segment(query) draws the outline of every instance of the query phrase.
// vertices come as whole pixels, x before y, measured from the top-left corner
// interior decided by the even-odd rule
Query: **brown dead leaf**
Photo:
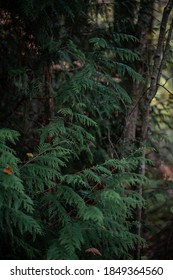
[[[7,166],[7,167],[3,169],[3,172],[8,175],[12,175],[13,173],[13,168],[11,166]]]
[[[98,249],[94,248],[89,248],[85,250],[85,252],[89,253],[93,253],[91,254],[98,256],[102,256],[102,255]]]
[[[26,153],[26,154],[29,158],[33,158],[35,156],[30,152]]]

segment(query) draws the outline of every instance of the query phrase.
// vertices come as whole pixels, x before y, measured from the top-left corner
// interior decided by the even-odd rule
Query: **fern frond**
[[[79,209],[78,213],[79,217],[80,217],[85,221],[92,221],[98,224],[103,224],[104,217],[102,211],[98,207],[94,206],[87,206],[89,207],[84,207]]]

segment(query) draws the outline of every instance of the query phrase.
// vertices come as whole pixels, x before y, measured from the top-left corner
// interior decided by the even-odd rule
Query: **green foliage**
[[[146,201],[146,216],[144,228],[144,232],[147,237],[148,248],[144,250],[144,254],[147,258],[152,259],[172,259],[172,211],[173,205],[172,201],[173,185],[173,181],[168,179],[162,180],[158,180],[154,179],[152,182],[152,188],[146,188],[144,193],[144,197]],[[149,231],[151,235],[147,236],[147,234]]]
[[[1,243],[4,238],[9,240],[9,247],[17,248],[18,243],[27,251],[29,247],[29,244],[23,242],[26,233],[35,238],[36,235],[41,234],[42,231],[38,221],[34,217],[34,211],[33,202],[31,198],[26,194],[25,188],[22,180],[20,174],[19,166],[20,162],[12,148],[8,146],[11,142],[13,145],[18,138],[18,133],[12,130],[8,129],[1,129],[0,132],[0,221]],[[17,244],[14,242],[17,238]],[[0,257],[3,258],[3,255]]]
[[[15,157],[13,149],[3,146],[1,153],[1,161],[2,165],[1,174],[1,210],[5,217],[5,221],[9,226],[5,228],[2,222],[4,218],[1,214],[1,228],[9,233],[13,234],[14,229],[17,228],[22,237],[26,231],[34,236],[40,234],[41,230],[39,224],[29,215],[33,214],[33,201],[35,201],[36,213],[42,222],[42,226],[45,237],[45,241],[49,237],[47,258],[52,259],[69,259],[84,258],[86,249],[95,246],[101,251],[103,258],[111,258],[114,254],[117,258],[128,257],[128,250],[133,249],[137,240],[137,236],[130,232],[132,225],[130,221],[133,211],[137,206],[141,206],[142,200],[137,194],[129,190],[128,186],[147,180],[139,176],[128,171],[127,167],[132,165],[131,169],[135,168],[139,162],[133,158],[118,160],[109,160],[102,164],[86,168],[69,174],[66,169],[73,159],[80,155],[81,143],[77,151],[73,151],[75,145],[68,138],[68,131],[66,132],[67,138],[63,129],[60,133],[55,122],[52,126],[53,136],[51,143],[40,144],[37,149],[28,160],[22,163]],[[17,136],[15,132],[3,129],[2,139],[1,143],[5,146],[5,138],[14,140]],[[13,174],[4,174],[3,168],[7,168],[8,166],[12,167]],[[30,194],[30,199],[26,193]],[[57,249],[57,244],[60,244]],[[114,244],[112,249],[113,240]]]
[[[116,143],[122,132],[123,118],[126,114],[126,108],[131,104],[131,99],[122,85],[122,81],[127,77],[135,81],[142,81],[142,77],[129,64],[139,59],[136,53],[122,46],[122,42],[128,42],[137,40],[133,36],[112,31],[108,34],[107,30],[101,29],[96,32],[94,26],[89,24],[82,12],[86,7],[78,1],[39,1],[27,1],[15,1],[15,7],[8,1],[3,5],[12,26],[13,36],[7,19],[3,27],[3,41],[11,47],[8,53],[3,45],[5,75],[2,79],[7,90],[6,96],[3,95],[2,110],[5,115],[2,127],[11,127],[0,130],[0,145],[1,159],[0,186],[1,190],[0,199],[0,229],[3,237],[11,238],[10,254],[14,257],[18,254],[22,257],[33,258],[35,251],[38,258],[57,259],[78,259],[95,258],[85,250],[94,247],[100,251],[103,259],[133,258],[129,253],[134,250],[137,242],[143,242],[134,232],[135,223],[134,216],[135,208],[143,206],[143,200],[132,188],[139,184],[147,184],[146,176],[138,175],[136,171],[139,165],[144,159],[140,156],[141,151],[122,159],[118,157]],[[76,12],[82,23],[84,19],[87,23],[79,28],[75,23]],[[4,104],[11,100],[8,96],[13,97],[8,110]]]

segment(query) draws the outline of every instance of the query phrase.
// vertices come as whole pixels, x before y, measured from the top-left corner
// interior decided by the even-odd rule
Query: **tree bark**
[[[169,0],[167,4],[164,9],[160,26],[160,31],[154,58],[149,87],[150,88],[146,91],[146,95],[144,95],[140,103],[141,121],[141,126],[139,138],[140,146],[145,148],[146,141],[148,137],[148,132],[150,116],[150,105],[152,100],[155,96],[157,92],[160,78],[166,59],[169,48],[169,44],[171,39],[173,26],[173,20],[172,20],[167,37],[166,38],[167,28],[170,18],[170,14],[173,7],[173,1]],[[142,212],[142,208],[137,208],[137,217],[138,225],[137,232],[138,236],[141,236],[141,230]],[[145,176],[145,163],[143,162],[139,168],[139,173]],[[137,247],[137,254],[136,258],[140,260],[141,252],[140,244],[138,242]],[[142,185],[139,185],[137,188],[138,193],[142,196],[143,194]],[[145,149],[142,156],[145,158]],[[166,45],[165,42],[166,40]],[[165,43],[165,47],[164,46]]]
[[[122,155],[127,154],[137,148],[145,147],[148,136],[148,132],[150,117],[150,105],[157,92],[162,71],[165,64],[173,29],[173,19],[170,25],[169,31],[167,33],[168,25],[170,22],[170,16],[173,6],[173,0],[169,0],[165,6],[162,17],[157,45],[154,52],[152,41],[152,32],[154,13],[154,8],[155,0],[141,0],[138,15],[138,19],[132,32],[136,31],[136,37],[138,37],[139,41],[138,45],[132,46],[139,54],[142,59],[140,62],[135,64],[135,70],[143,76],[145,80],[144,84],[137,82],[130,81],[128,84],[127,91],[130,95],[132,100],[132,103],[127,112],[125,121],[124,132],[122,138],[122,147],[121,145]],[[136,219],[138,223],[136,233],[140,238],[142,234],[142,207],[136,209]],[[143,161],[138,168],[137,172],[140,174],[145,175],[145,161]],[[135,258],[140,260],[141,252],[140,241],[136,247]],[[136,190],[142,197],[143,193],[143,189],[142,185],[136,186]],[[144,149],[141,155],[145,158],[145,151]],[[124,31],[129,34],[129,29]],[[150,69],[151,63],[154,66]],[[135,18],[133,18],[134,22]]]

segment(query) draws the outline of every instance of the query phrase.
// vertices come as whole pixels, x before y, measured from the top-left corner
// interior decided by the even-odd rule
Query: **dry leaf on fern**
[[[94,248],[89,248],[85,250],[85,252],[90,253],[94,254],[92,255],[102,256],[102,255],[98,249]]]
[[[31,158],[33,158],[35,156],[31,153],[29,151],[26,155]]]
[[[13,174],[13,170],[11,166],[9,166],[5,168],[4,167],[3,172],[8,175],[12,175]]]

